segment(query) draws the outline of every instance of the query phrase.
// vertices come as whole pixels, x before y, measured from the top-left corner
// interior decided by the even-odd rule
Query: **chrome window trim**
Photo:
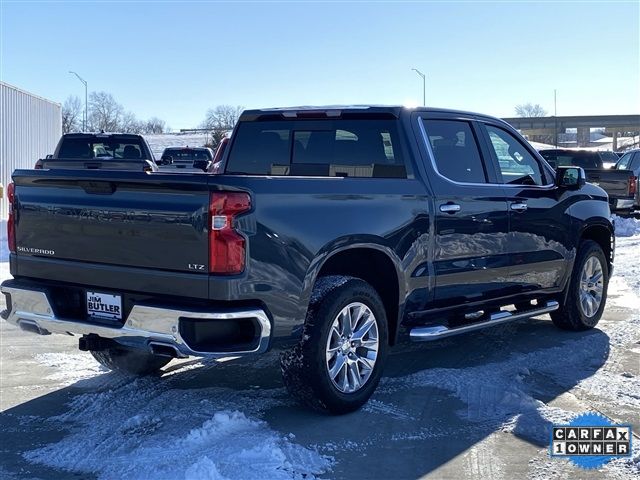
[[[554,183],[543,185],[514,185],[503,183],[496,183],[488,182],[482,183],[460,182],[450,179],[439,172],[435,159],[435,155],[431,147],[427,132],[424,126],[423,120],[429,120],[429,118],[417,115],[418,126],[423,138],[431,164],[436,174],[441,178],[449,183],[461,186],[492,187],[500,186],[510,188],[527,188],[548,189],[556,186]],[[475,120],[464,120],[452,119],[438,118],[433,120],[457,121],[469,123]],[[485,160],[482,155],[481,149],[477,146],[483,163]]]

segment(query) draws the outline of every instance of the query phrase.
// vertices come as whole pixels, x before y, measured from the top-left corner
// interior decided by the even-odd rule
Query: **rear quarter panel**
[[[385,252],[394,263],[400,280],[400,302],[404,300],[409,289],[411,270],[427,255],[429,226],[429,198],[422,182],[412,179],[329,178],[226,176],[216,176],[216,188],[221,190],[237,188],[246,189],[254,194],[251,213],[238,218],[237,227],[247,239],[248,263],[245,273],[235,278],[210,276],[209,290],[211,299],[249,301],[258,298],[266,304],[273,317],[276,337],[289,337],[297,335],[305,315],[310,294],[317,275],[324,261],[332,254],[343,249],[367,246]]]

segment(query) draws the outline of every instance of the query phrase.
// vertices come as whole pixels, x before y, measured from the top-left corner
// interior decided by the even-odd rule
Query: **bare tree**
[[[210,130],[211,134],[211,144],[213,148],[216,148],[220,142],[231,129],[232,131],[245,107],[240,106],[220,105],[212,109],[209,109],[206,114],[205,119],[202,124],[202,127]]]
[[[89,97],[89,121],[90,129],[96,131],[101,131],[116,132],[121,128],[124,115],[124,109],[114,98],[111,94],[104,92],[92,92]]]
[[[124,107],[116,101],[112,95],[106,92],[91,92],[89,99],[89,112],[88,129],[94,131],[117,132],[137,134],[152,133],[163,133],[167,128],[165,122],[157,117],[153,117],[147,121],[139,120],[133,112],[125,111]]]
[[[69,96],[65,101],[62,107],[62,129],[63,133],[67,133],[80,131],[82,127],[82,105],[80,99],[76,96]]]
[[[530,103],[520,104],[515,107],[515,111],[517,116],[522,117],[543,117],[547,115],[547,112],[541,105],[537,104],[534,105]]]
[[[164,133],[167,127],[165,121],[160,119],[156,117],[153,117],[145,122],[144,129],[144,133],[149,134],[160,134]]]
[[[145,130],[146,122],[138,120],[132,112],[126,112],[122,115],[122,119],[118,130],[123,133],[127,133],[138,134],[146,133]]]

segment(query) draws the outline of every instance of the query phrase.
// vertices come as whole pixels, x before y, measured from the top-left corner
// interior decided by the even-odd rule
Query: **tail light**
[[[635,196],[637,191],[637,187],[638,177],[632,175],[629,179],[629,185],[628,192],[629,190],[629,195],[634,196]]]
[[[209,251],[209,272],[220,274],[239,274],[245,269],[245,238],[234,229],[233,221],[235,217],[251,208],[250,196],[246,193],[232,192],[215,192],[211,194],[209,210],[210,216]]]
[[[15,253],[16,251],[15,219],[15,212],[14,208],[15,196],[15,187],[14,183],[9,183],[7,190],[7,196],[9,211],[7,226],[8,248],[11,253]]]

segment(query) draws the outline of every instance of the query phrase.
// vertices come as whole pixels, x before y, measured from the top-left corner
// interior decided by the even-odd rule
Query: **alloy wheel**
[[[370,377],[376,364],[379,347],[379,335],[377,321],[371,309],[366,305],[360,302],[354,302],[344,307],[335,318],[331,326],[326,347],[326,367],[333,385],[342,393],[353,393],[362,388]]]

